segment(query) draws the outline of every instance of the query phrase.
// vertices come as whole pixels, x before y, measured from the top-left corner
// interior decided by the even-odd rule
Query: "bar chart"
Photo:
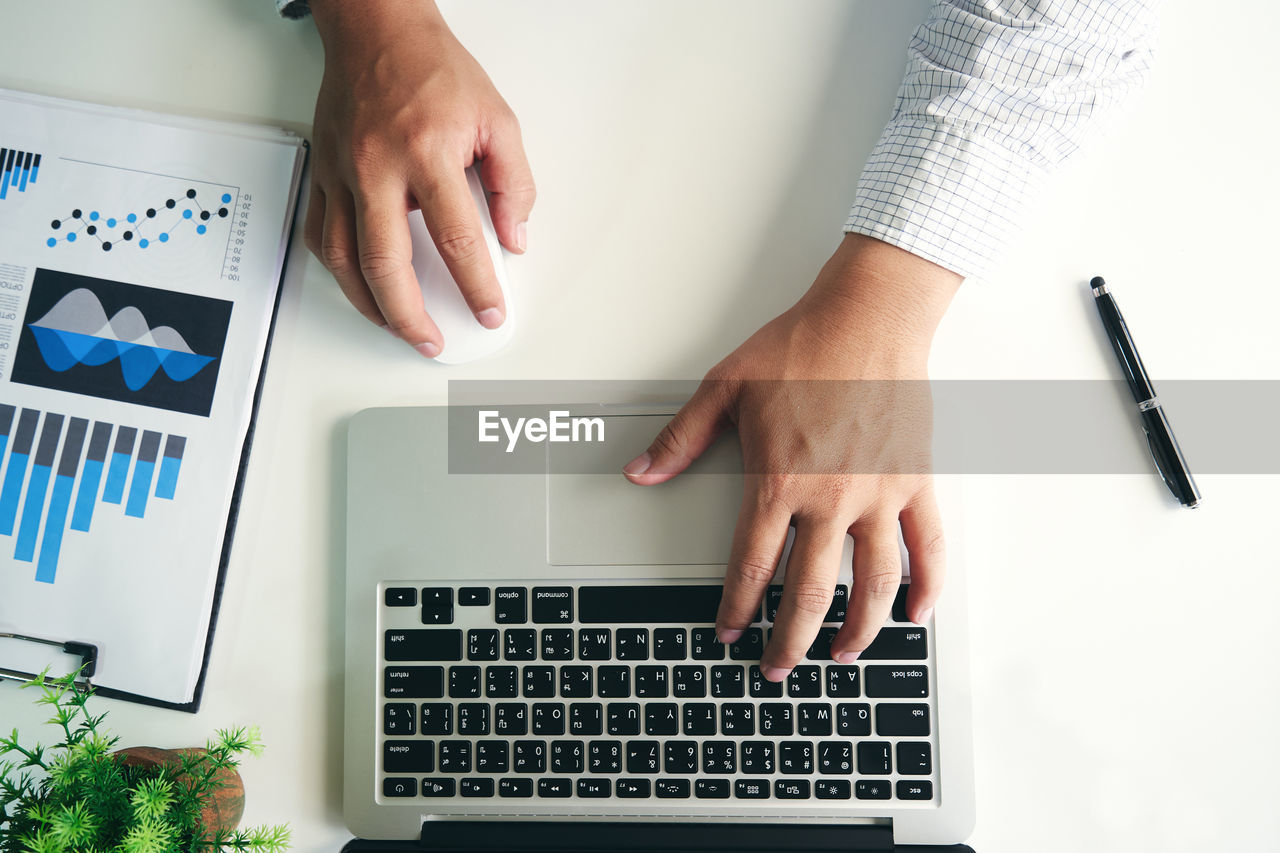
[[[0,483],[0,536],[13,537],[13,560],[35,565],[34,581],[54,584],[66,531],[89,533],[99,503],[121,506],[125,517],[144,519],[151,498],[172,501],[177,494],[180,469],[186,449],[186,437],[32,409],[0,403],[0,454],[4,465]]]
[[[42,155],[8,148],[0,148],[0,186],[0,200],[4,200],[13,192],[25,192],[29,184],[36,184]]]

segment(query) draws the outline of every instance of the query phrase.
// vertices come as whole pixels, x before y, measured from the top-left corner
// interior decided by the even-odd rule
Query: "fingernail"
[[[652,458],[649,452],[646,451],[635,458],[625,465],[622,470],[626,474],[630,476],[635,476],[643,474],[648,470],[652,463]]]
[[[784,680],[791,670],[778,667],[766,666],[762,665],[761,672],[766,680],[777,682]]]
[[[428,358],[435,358],[440,352],[440,347],[432,342],[425,342],[414,347],[419,353]]]
[[[740,639],[744,632],[739,629],[724,629],[717,631],[717,638],[719,642],[725,645],[729,645],[736,642]]]
[[[929,622],[933,614],[933,608],[931,607],[919,614],[919,619],[917,620],[917,624],[924,625]]]
[[[851,664],[858,659],[860,652],[842,652],[835,655],[833,659],[842,664]]]
[[[527,239],[527,222],[521,222],[516,227],[515,235],[516,239],[516,245],[519,251],[523,253],[526,249]]]
[[[502,325],[505,318],[503,312],[496,308],[488,308],[477,313],[476,317],[482,326],[488,329],[494,329]]]

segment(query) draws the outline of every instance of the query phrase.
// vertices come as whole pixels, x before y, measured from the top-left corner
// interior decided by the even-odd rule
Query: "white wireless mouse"
[[[517,312],[507,273],[504,251],[496,235],[483,187],[474,167],[465,172],[480,217],[483,234],[506,305],[506,319],[501,327],[491,330],[480,325],[471,312],[432,240],[419,211],[408,214],[412,244],[412,261],[422,292],[425,308],[444,336],[444,346],[436,361],[446,364],[462,364],[489,356],[504,348],[512,338]]]

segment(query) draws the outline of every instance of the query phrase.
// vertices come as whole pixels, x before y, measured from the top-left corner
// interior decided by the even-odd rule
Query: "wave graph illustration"
[[[143,313],[135,306],[125,307],[109,319],[98,298],[87,288],[78,288],[64,295],[47,314],[29,325],[45,363],[55,372],[63,372],[79,364],[99,366],[119,358],[125,386],[134,392],[144,387],[159,369],[176,382],[186,382],[215,359],[194,353],[179,332],[169,326],[150,327]]]

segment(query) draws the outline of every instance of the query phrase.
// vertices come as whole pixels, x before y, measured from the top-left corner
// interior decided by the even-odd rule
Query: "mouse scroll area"
[[[505,347],[512,338],[519,307],[510,287],[505,254],[495,231],[483,187],[474,168],[467,169],[467,178],[480,219],[484,238],[506,304],[506,319],[497,329],[486,329],[475,319],[430,236],[420,212],[412,211],[408,217],[412,244],[413,264],[421,290],[425,309],[439,328],[444,338],[443,350],[434,360],[444,364],[463,364],[493,355]]]

